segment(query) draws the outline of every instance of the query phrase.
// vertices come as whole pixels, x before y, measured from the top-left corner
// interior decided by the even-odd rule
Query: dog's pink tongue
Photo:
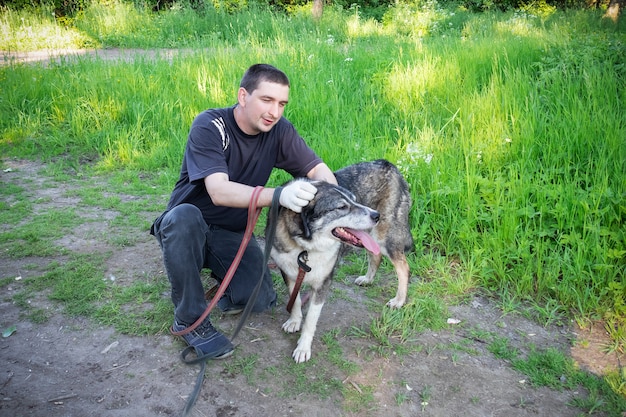
[[[363,231],[350,229],[348,230],[360,240],[364,247],[366,249],[376,255],[380,254],[380,248],[376,241],[367,233]]]

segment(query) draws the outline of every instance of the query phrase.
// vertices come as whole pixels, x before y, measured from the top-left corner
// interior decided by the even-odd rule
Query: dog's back
[[[411,198],[408,184],[395,165],[388,161],[383,159],[370,162],[363,162],[348,166],[335,172],[339,185],[353,192],[360,203],[377,210],[380,214],[380,221],[373,231],[373,235],[391,258],[399,252],[404,253],[413,250],[414,244],[409,225],[409,214],[411,207]]]

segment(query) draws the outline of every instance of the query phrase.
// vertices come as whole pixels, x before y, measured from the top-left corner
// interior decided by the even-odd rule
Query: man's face
[[[288,101],[289,87],[285,85],[269,82],[263,80],[251,94],[242,88],[239,89],[238,96],[239,107],[241,108],[241,117],[237,119],[239,126],[246,134],[253,135],[263,132],[267,132],[279,121],[283,114],[285,106]]]

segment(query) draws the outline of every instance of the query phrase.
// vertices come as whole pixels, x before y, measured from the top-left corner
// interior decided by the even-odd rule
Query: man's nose
[[[270,105],[269,113],[272,117],[276,118],[279,114],[280,110],[280,107],[278,103],[274,103]]]

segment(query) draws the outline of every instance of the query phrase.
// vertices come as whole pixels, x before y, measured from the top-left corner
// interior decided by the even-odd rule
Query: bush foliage
[[[277,9],[287,11],[297,6],[301,6],[311,2],[306,0],[155,0],[123,0],[123,2],[136,6],[145,7],[154,11],[166,10],[178,5],[198,10],[209,8],[232,11],[247,7],[251,3],[256,2],[260,5],[264,6],[268,5]],[[540,7],[544,5],[563,9],[568,8],[578,8],[606,6],[610,0],[459,0],[442,0],[438,2],[443,6],[451,6],[460,5],[470,11],[491,11],[496,10],[503,11],[522,8],[527,6]],[[92,0],[7,0],[2,3],[8,7],[17,10],[34,7],[45,7],[53,10],[57,17],[71,17],[84,10],[91,4]],[[430,0],[399,1],[395,0],[323,0],[325,5],[339,7],[346,9],[357,9],[364,17],[372,17],[380,20],[387,9],[400,3],[415,4],[426,3]]]

